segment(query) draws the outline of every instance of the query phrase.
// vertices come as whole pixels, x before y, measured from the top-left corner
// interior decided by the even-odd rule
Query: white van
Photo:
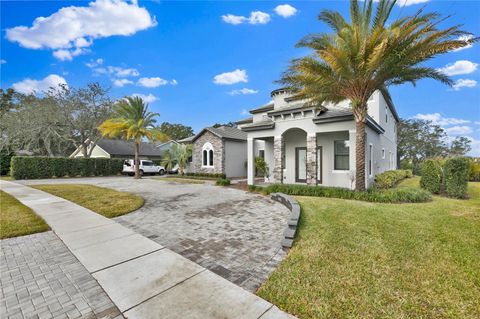
[[[159,174],[161,175],[165,174],[165,169],[163,166],[157,165],[151,161],[149,160],[140,160],[140,164],[139,167],[140,171],[140,175],[149,174]],[[129,159],[131,160],[125,160],[123,165],[123,169],[122,173],[125,174],[132,176],[135,174],[134,163],[134,159]]]

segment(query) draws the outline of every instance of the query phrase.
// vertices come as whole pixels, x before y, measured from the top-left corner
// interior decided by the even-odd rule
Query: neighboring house
[[[177,141],[181,143],[193,144],[192,162],[187,167],[187,172],[206,173],[222,173],[229,177],[245,177],[247,172],[247,134],[238,128],[226,126],[219,127],[208,127],[204,129],[197,135]],[[257,146],[257,156],[259,153],[259,143]]]
[[[116,158],[127,159],[134,158],[134,142],[117,139],[99,139],[93,149],[91,155],[92,158]],[[160,144],[142,142],[140,146],[140,158],[143,159],[159,160],[167,149],[169,149],[170,143],[176,143],[174,140],[166,143]],[[83,157],[82,147],[78,147],[69,157]],[[88,148],[90,152],[90,145]]]
[[[305,101],[293,97],[286,89],[278,89],[271,92],[272,102],[264,106],[250,111],[253,117],[236,123],[247,134],[248,154],[248,183],[253,185],[255,170],[254,163],[257,141],[264,141],[264,157],[270,172],[269,182],[279,183],[319,185],[354,188],[355,164],[355,137],[356,131],[354,118],[348,101],[334,105],[328,104],[323,107],[306,107]],[[388,104],[380,92],[375,92],[368,102],[368,115],[366,131],[366,186],[372,187],[375,175],[384,171],[396,169],[397,147],[397,126],[399,119],[394,105]]]

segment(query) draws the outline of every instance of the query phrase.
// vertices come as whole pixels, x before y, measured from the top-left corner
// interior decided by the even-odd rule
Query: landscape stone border
[[[294,238],[296,233],[299,222],[300,214],[301,211],[300,206],[296,200],[292,197],[282,193],[271,193],[271,199],[281,203],[288,208],[291,212],[290,216],[288,220],[287,226],[284,231],[284,238],[282,241],[282,247],[288,248],[292,248]]]

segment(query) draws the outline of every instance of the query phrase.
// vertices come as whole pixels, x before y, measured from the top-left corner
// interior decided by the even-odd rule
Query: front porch
[[[300,128],[295,127],[287,129],[277,136],[261,136],[248,138],[247,142],[248,154],[248,185],[255,185],[255,158],[254,145],[257,140],[264,141],[265,148],[264,157],[269,169],[266,182],[271,183],[298,184],[317,185],[350,188],[354,189],[355,148],[349,145],[354,145],[355,137],[355,131],[348,128],[342,130],[318,132],[308,132]]]

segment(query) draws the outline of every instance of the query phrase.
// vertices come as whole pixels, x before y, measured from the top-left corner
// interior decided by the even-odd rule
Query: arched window
[[[203,165],[206,166],[207,166],[208,160],[208,152],[207,150],[203,150]]]
[[[214,151],[213,147],[211,143],[208,142],[203,145],[202,150],[203,161],[202,162],[203,166],[212,167],[213,167],[213,157]]]

